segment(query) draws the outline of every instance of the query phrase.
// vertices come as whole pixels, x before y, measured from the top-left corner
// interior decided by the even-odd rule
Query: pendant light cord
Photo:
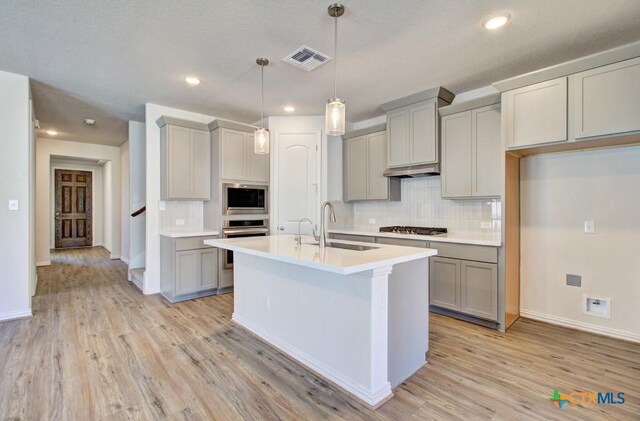
[[[260,125],[260,129],[263,129],[263,117],[264,97],[264,64],[262,64],[261,67],[261,114]]]
[[[337,83],[338,61],[337,53],[338,37],[338,17],[336,12],[336,16],[334,18],[335,25],[334,26],[334,54],[335,58],[334,67],[334,99],[337,98]]]

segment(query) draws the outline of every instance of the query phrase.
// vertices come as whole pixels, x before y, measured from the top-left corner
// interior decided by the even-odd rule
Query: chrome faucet
[[[312,225],[313,236],[316,241],[318,241],[318,237],[313,223],[310,219],[305,217],[298,221],[298,231],[295,240],[298,245],[302,245],[301,234],[301,223],[303,222],[307,222]]]
[[[321,209],[320,231],[319,236],[320,236],[319,241],[319,247],[324,248],[326,244],[326,232],[327,230],[325,220],[325,209],[328,205],[330,212],[329,216],[331,222],[336,222],[336,218],[333,206],[331,202],[327,201],[322,204]]]

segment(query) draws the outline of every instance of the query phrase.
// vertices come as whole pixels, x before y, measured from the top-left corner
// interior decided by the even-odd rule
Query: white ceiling
[[[259,69],[254,60],[262,55],[272,61],[265,71],[265,115],[283,115],[282,105],[295,104],[297,115],[318,115],[324,113],[324,103],[332,94],[332,63],[309,73],[282,62],[282,58],[304,43],[333,57],[333,22],[325,10],[332,0],[195,0],[178,2],[174,0],[46,0],[0,1],[0,70],[31,76],[37,116],[43,129],[54,128],[61,132],[57,138],[120,146],[127,139],[127,120],[144,121],[144,103],[150,102],[252,123],[259,117]],[[457,93],[487,85],[498,80],[635,41],[640,39],[640,0],[455,0],[343,0],[347,10],[339,22],[339,96],[347,101],[347,120],[358,121],[382,114],[379,104],[438,85]],[[508,25],[494,33],[481,28],[481,21],[494,11],[508,10],[513,16]],[[203,82],[196,88],[187,86],[181,78],[189,73],[199,76]],[[97,119],[96,127],[84,126],[85,117]]]

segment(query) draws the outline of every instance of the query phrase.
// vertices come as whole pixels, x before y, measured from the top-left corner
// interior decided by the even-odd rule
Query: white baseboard
[[[232,320],[240,326],[273,346],[304,366],[326,379],[330,382],[374,408],[376,408],[393,396],[389,381],[377,390],[368,390],[365,386],[355,383],[350,379],[333,370],[314,358],[295,349],[261,329],[244,320],[237,313],[233,313]]]
[[[129,265],[130,261],[129,263],[129,260],[122,256],[121,255],[120,260],[123,262],[128,265]]]
[[[49,259],[48,261],[44,261],[36,262],[36,266],[39,267],[45,266],[49,266],[51,265],[51,261]]]
[[[110,259],[113,260],[118,260],[122,257],[119,255],[110,255]]]
[[[7,321],[12,320],[32,317],[32,313],[30,309],[25,309],[27,310],[0,313],[0,321]]]
[[[524,309],[520,309],[520,316],[526,318],[574,329],[615,338],[635,342],[640,343],[640,334],[601,326],[582,322],[546,314]]]

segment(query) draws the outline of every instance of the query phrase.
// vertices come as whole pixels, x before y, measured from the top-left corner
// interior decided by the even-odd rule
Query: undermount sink
[[[354,244],[339,243],[333,242],[327,242],[326,247],[337,248],[352,250],[357,251],[365,251],[379,248],[380,247],[376,247]]]

